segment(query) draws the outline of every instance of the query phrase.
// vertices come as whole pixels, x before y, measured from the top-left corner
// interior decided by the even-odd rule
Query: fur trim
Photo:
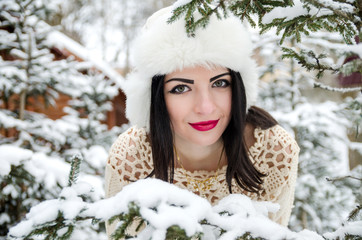
[[[218,19],[213,15],[210,19],[210,21],[206,28],[200,28],[196,30],[195,37],[188,37],[185,28],[185,22],[183,18],[171,24],[166,23],[172,14],[172,7],[168,7],[160,10],[151,16],[148,20],[141,33],[135,41],[134,62],[134,71],[127,78],[125,90],[127,97],[126,115],[129,120],[140,127],[145,127],[149,131],[149,116],[150,104],[151,80],[153,76],[167,74],[183,68],[200,65],[210,67],[217,65],[223,66],[238,72],[241,74],[245,87],[248,106],[252,105],[256,100],[257,96],[258,84],[257,74],[255,61],[251,59],[252,49],[250,37],[243,25],[238,18],[231,16],[225,19]]]

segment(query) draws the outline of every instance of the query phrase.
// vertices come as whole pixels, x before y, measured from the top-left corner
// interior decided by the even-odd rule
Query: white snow
[[[359,57],[362,58],[362,43],[358,43],[360,44],[352,45],[344,45],[344,50],[347,51],[354,52],[352,53],[358,54]],[[343,49],[341,45],[340,47],[342,49]]]
[[[355,222],[349,222],[345,223],[345,225],[339,228],[335,231],[333,232],[329,232],[322,235],[327,239],[344,239],[345,235],[348,234],[360,236],[362,236],[362,221],[357,221]]]
[[[44,153],[38,152],[32,155],[31,161],[27,161],[24,165],[27,170],[34,176],[37,182],[44,182],[44,183],[48,189],[54,188],[59,184],[63,186],[66,186],[69,173],[70,169],[70,165],[63,160],[57,157],[52,157],[48,156]]]
[[[103,176],[99,176],[95,175],[87,174],[80,172],[78,180],[78,183],[72,188],[76,188],[77,193],[82,194],[86,194],[86,193],[91,196],[94,201],[97,201],[104,197],[105,194],[104,189],[104,180]]]
[[[298,0],[294,1],[294,6],[290,7],[277,7],[268,13],[267,13],[263,16],[262,23],[265,24],[271,23],[274,19],[281,18],[286,18],[285,21],[286,21],[290,20],[299,16],[307,15],[308,13],[307,9],[304,8],[302,2]],[[315,13],[317,12],[313,12],[311,14]]]
[[[349,145],[350,149],[353,150],[357,151],[361,156],[362,154],[362,142],[350,142]]]
[[[6,195],[10,195],[13,199],[15,199],[19,197],[19,191],[13,186],[15,185],[10,184],[8,185],[6,185],[2,190],[2,194]]]
[[[346,53],[350,52],[355,54],[362,58],[362,43],[350,45],[343,44],[343,40],[341,36],[339,36],[339,38],[335,37],[334,39],[326,39],[325,34],[323,35],[319,33],[311,33],[311,35],[307,38],[303,38],[303,43],[310,46],[315,45],[319,50],[324,49],[330,49],[337,50],[342,53],[342,52]],[[333,35],[333,33],[328,33],[328,35]]]
[[[173,9],[175,9],[179,7],[187,4],[191,2],[193,0],[177,0],[172,6]]]
[[[98,56],[94,56],[92,52],[87,50],[81,45],[75,41],[71,39],[62,33],[58,31],[52,31],[48,36],[48,40],[49,44],[57,47],[61,49],[65,49],[73,53],[78,57],[82,58],[84,61],[88,61],[94,64],[95,67],[100,70],[106,75],[112,79],[119,87],[123,87],[124,80],[122,76],[117,72],[113,69]]]
[[[346,13],[347,14],[352,14],[354,12],[355,8],[350,4],[345,3],[331,0],[318,0],[317,2],[321,3],[322,5],[332,9],[334,10],[338,10]]]
[[[8,214],[6,213],[1,213],[0,216],[0,224],[3,224],[8,222],[9,224],[11,221],[11,220]]]
[[[5,144],[7,145],[1,145],[0,148],[0,163],[1,161],[0,168],[0,176],[5,176],[9,174],[11,170],[11,165],[16,166],[17,166],[22,163],[21,162],[25,160],[29,160],[33,155],[33,152],[29,150],[25,149],[13,145],[9,145]]]
[[[267,202],[256,202],[243,195],[231,195],[223,199],[214,208],[207,200],[188,191],[157,179],[144,179],[128,185],[120,192],[113,197],[92,203],[84,202],[78,195],[84,193],[84,188],[89,190],[89,186],[84,187],[84,183],[63,189],[60,199],[45,201],[34,207],[27,215],[27,219],[9,230],[12,236],[20,236],[25,235],[36,226],[54,220],[59,212],[63,212],[66,219],[70,221],[77,215],[83,217],[92,216],[98,219],[106,220],[115,215],[126,213],[131,202],[136,203],[140,208],[140,214],[148,223],[143,233],[139,234],[138,239],[148,239],[151,235],[153,240],[164,240],[167,229],[173,225],[177,225],[184,229],[187,235],[191,236],[199,232],[205,232],[205,235],[217,237],[217,231],[209,226],[218,225],[226,231],[219,239],[224,240],[233,239],[249,231],[254,236],[270,239],[324,239],[315,232],[305,230],[298,233],[271,221],[267,216],[268,212],[274,212],[278,210],[278,205]],[[200,220],[206,220],[210,225],[201,224]]]
[[[329,15],[333,13],[331,9],[336,10],[343,11],[347,13],[352,13],[355,9],[349,4],[343,3],[339,3],[335,1],[329,0],[321,0],[317,1],[327,7],[323,8],[317,8],[312,5],[307,5],[310,9],[309,11],[300,0],[294,0],[294,6],[288,7],[277,7],[268,13],[264,15],[263,20],[262,18],[262,23],[265,24],[271,23],[274,19],[281,18],[285,18],[285,21],[288,21],[300,16],[307,15],[316,15],[318,16]]]

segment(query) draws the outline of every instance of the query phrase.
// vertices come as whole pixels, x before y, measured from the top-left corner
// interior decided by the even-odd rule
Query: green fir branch
[[[226,0],[220,0],[214,8],[210,7],[212,1],[208,0],[192,0],[192,1],[175,9],[167,23],[171,23],[185,15],[186,29],[188,36],[194,36],[196,29],[200,27],[204,28],[209,22],[210,16],[215,13],[218,18],[221,18],[220,9],[223,13],[223,17],[227,17],[229,11],[243,21],[246,20],[254,27],[258,25],[261,27],[261,34],[275,27],[277,30],[277,34],[283,34],[280,41],[281,45],[287,37],[295,37],[300,43],[302,34],[308,35],[312,32],[316,32],[324,29],[330,32],[338,32],[344,39],[346,43],[351,44],[354,37],[357,33],[357,26],[359,22],[355,23],[355,19],[358,13],[355,7],[355,14],[349,14],[338,9],[334,9],[331,7],[314,0],[305,1],[305,8],[309,10],[311,5],[317,8],[330,10],[334,14],[328,15],[311,15],[309,14],[288,20],[285,18],[276,18],[271,23],[263,24],[261,20],[264,15],[277,7],[288,7],[293,6],[293,1],[289,0],[256,1],[248,0],[242,0],[230,2]],[[195,20],[194,14],[197,10],[202,16],[199,20]],[[252,18],[253,14],[258,16],[259,24]]]
[[[252,235],[248,232],[244,234],[242,234],[244,235],[236,239],[239,240],[266,240],[263,238],[256,237],[250,236]]]
[[[299,54],[294,50],[290,48],[283,47],[282,50],[283,52],[282,59],[294,59],[303,67],[307,69],[307,71],[315,70],[317,71],[317,75],[316,76],[318,79],[322,77],[325,70],[331,71],[335,73],[339,71],[339,69],[336,69],[330,66],[325,65],[321,63],[320,59],[326,58],[326,54],[321,54],[317,55],[312,51],[301,50]]]
[[[77,154],[78,155],[74,155],[71,160],[71,168],[68,179],[68,186],[71,187],[75,182],[76,184],[77,179],[79,175],[80,170],[80,166],[82,161],[83,160],[81,156]]]
[[[259,24],[260,25],[261,20],[264,15],[269,12],[276,7],[283,7],[292,6],[293,2],[294,1],[288,0],[283,0],[261,1],[243,0],[241,1],[234,1],[228,8],[234,15],[238,17],[243,21],[244,19],[248,20],[248,21],[252,27],[256,27],[258,25],[253,19],[251,16],[255,14],[258,16]]]
[[[356,220],[357,217],[362,210],[362,205],[357,205],[359,206],[355,206],[357,207],[351,211],[349,215],[347,220],[348,222]]]
[[[252,15],[257,14],[260,18],[275,7],[284,6],[291,6],[293,1],[289,0],[255,1],[249,0],[243,0],[230,2],[226,0],[222,0],[218,1],[214,7],[210,7],[212,0],[192,0],[192,1],[175,9],[172,16],[168,19],[168,23],[171,23],[179,19],[184,15],[185,20],[186,24],[185,26],[188,36],[194,37],[196,29],[200,28],[200,27],[204,28],[209,22],[210,17],[214,14],[219,18],[226,18],[229,11],[242,20],[246,19],[254,28],[258,24],[253,20]],[[194,14],[197,11],[203,16],[199,19],[195,21]]]
[[[273,19],[271,23],[265,24],[260,24],[261,29],[260,34],[264,33],[272,28],[276,28],[278,35],[282,33],[282,37],[280,41],[281,45],[287,37],[295,37],[299,43],[301,40],[301,34],[304,34],[308,36],[311,32],[315,32],[323,30],[330,32],[337,32],[343,37],[344,41],[348,44],[352,44],[354,38],[357,34],[359,22],[354,22],[356,18],[359,19],[356,7],[354,10],[354,14],[349,14],[337,9],[333,9],[331,6],[320,3],[320,1],[310,0],[306,0],[304,3],[304,7],[310,12],[310,5],[319,9],[327,9],[333,12],[333,14],[327,15],[318,15],[318,13],[314,15],[308,14],[296,17],[292,19],[280,18]]]
[[[171,226],[167,229],[166,240],[176,240],[174,239],[181,240],[201,240],[202,234],[197,234],[197,236],[193,236],[189,237],[187,236],[185,230],[181,228],[177,225],[172,225],[174,226]]]
[[[170,24],[175,21],[181,18],[181,16],[185,15],[184,19],[186,23],[185,27],[188,37],[195,37],[195,32],[197,28],[205,28],[209,22],[211,15],[215,13],[217,17],[220,18],[222,17],[219,12],[219,8],[221,8],[223,12],[223,17],[226,17],[227,16],[225,4],[221,1],[215,8],[210,7],[212,0],[194,0],[189,3],[181,6],[173,10],[173,16],[170,17],[167,22]],[[200,12],[201,18],[195,20],[194,12]]]
[[[124,238],[131,238],[132,236],[128,234],[127,229],[129,229],[132,224],[136,221],[140,221],[136,228],[137,233],[141,228],[144,222],[145,222],[142,218],[140,212],[140,208],[136,203],[132,202],[131,201],[128,205],[128,212],[126,213],[122,213],[113,217],[108,220],[111,225],[114,221],[118,220],[121,222],[120,226],[116,229],[112,235],[111,234],[112,239],[116,240]]]
[[[311,32],[317,32],[323,30],[330,32],[337,32],[343,37],[344,41],[348,44],[352,44],[354,38],[357,33],[353,25],[350,21],[346,21],[338,16],[334,15],[313,16],[309,15],[304,15],[288,20],[285,18],[279,18],[273,19],[272,23],[265,24],[261,24],[261,29],[260,33],[262,34],[271,29],[276,27],[277,35],[281,34],[282,36],[279,44],[283,44],[284,40],[287,38],[295,37],[298,43],[302,41],[301,37],[303,33],[308,37]]]
[[[65,219],[63,213],[59,211],[58,214],[57,218],[52,221],[33,227],[35,228],[23,239],[32,239],[29,237],[38,236],[44,236],[44,240],[45,239],[64,240],[69,239],[75,227],[68,224],[65,224]],[[63,234],[59,235],[60,231],[58,230],[68,228],[68,230]]]
[[[353,15],[347,14],[347,13],[340,10],[341,9],[336,9],[329,5],[324,4],[324,2],[316,0],[304,0],[304,2],[306,2],[319,8],[323,8],[327,9],[331,11],[337,16],[342,17],[340,18],[346,19],[352,22],[354,21]],[[347,1],[343,1],[344,4],[349,4],[353,7],[354,6]],[[356,9],[355,10],[356,12]]]

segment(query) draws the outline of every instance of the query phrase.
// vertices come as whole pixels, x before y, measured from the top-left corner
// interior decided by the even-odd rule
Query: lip
[[[211,120],[209,121],[205,121],[193,123],[189,123],[191,127],[192,126],[195,129],[199,131],[208,131],[214,128],[215,128],[219,121],[220,120]]]

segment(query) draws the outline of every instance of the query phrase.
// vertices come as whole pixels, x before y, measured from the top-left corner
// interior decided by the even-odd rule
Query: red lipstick
[[[211,121],[206,121],[193,123],[189,123],[193,128],[199,131],[207,131],[213,129],[217,125],[219,120],[209,120]]]

